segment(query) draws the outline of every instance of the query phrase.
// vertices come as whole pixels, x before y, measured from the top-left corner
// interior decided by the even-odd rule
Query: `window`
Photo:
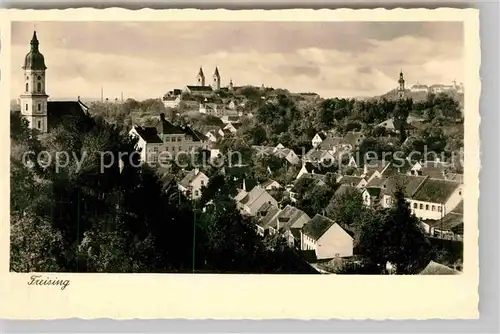
[[[38,129],[41,129],[41,121],[38,121]]]
[[[172,152],[175,152],[175,147],[172,147]]]
[[[41,111],[41,104],[38,104],[38,111]]]
[[[435,211],[436,209],[435,205],[432,205],[432,211]]]
[[[417,209],[418,206],[417,203],[414,203],[413,205],[414,209]]]
[[[462,195],[462,191],[459,191],[459,195],[461,196]]]
[[[426,210],[429,210],[429,205],[426,205]]]
[[[39,76],[38,75],[37,80],[41,80],[41,76]]]
[[[170,140],[170,137],[165,137],[165,142],[170,142],[171,138]]]
[[[442,207],[440,206],[438,206],[438,212],[441,212],[442,211]]]
[[[197,190],[196,189],[194,193],[197,198],[199,195],[199,191]]]
[[[39,81],[37,84],[37,92],[40,92],[41,90],[41,84]]]
[[[179,146],[178,149],[179,152],[183,151],[182,150],[182,146]]]
[[[25,109],[27,112],[28,108],[28,104],[25,105]]]
[[[158,147],[154,147],[153,150],[153,152],[158,152]]]
[[[27,93],[29,89],[29,85],[27,82],[26,84],[26,88],[25,89]]]
[[[204,180],[201,180],[201,186],[204,186]]]
[[[182,138],[180,137],[178,137],[177,140],[177,142],[181,142]]]
[[[420,204],[419,209],[423,210],[421,209],[423,209],[423,204]]]

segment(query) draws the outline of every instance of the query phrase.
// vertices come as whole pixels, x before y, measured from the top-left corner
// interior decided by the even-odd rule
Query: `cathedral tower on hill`
[[[205,86],[205,78],[201,65],[197,76],[197,80],[198,86]]]
[[[216,67],[214,72],[213,77],[212,89],[215,90],[219,90],[220,88],[221,82],[221,78],[218,69],[218,67]]]

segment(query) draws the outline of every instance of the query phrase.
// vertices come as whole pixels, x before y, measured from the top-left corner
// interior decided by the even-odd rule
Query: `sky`
[[[209,84],[216,65],[219,69],[222,86],[226,86],[231,78],[235,86],[253,85],[287,89],[293,92],[315,92],[324,97],[363,97],[380,95],[396,87],[400,69],[404,72],[407,85],[462,82],[464,73],[463,48],[463,26],[461,22],[14,22],[12,26],[11,97],[16,98],[23,90],[23,61],[30,48],[30,41],[35,27],[46,64],[46,90],[51,99],[76,97],[99,98],[103,86],[104,98],[120,98],[122,91],[125,98],[145,99],[162,97],[167,91],[196,83],[196,76],[201,65]]]

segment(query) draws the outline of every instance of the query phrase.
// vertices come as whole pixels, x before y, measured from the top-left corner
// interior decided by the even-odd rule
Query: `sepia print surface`
[[[378,294],[386,295],[384,305],[406,293],[419,302],[427,295],[433,296],[429,312],[434,317],[474,317],[477,311],[477,251],[479,47],[477,13],[473,10],[303,11],[232,12],[229,16],[206,11],[98,11],[76,10],[75,21],[64,18],[64,12],[14,12],[10,22],[2,23],[2,102],[10,100],[10,114],[5,113],[5,138],[2,149],[10,153],[10,173],[2,175],[11,195],[2,195],[2,204],[10,214],[2,224],[5,258],[5,274],[15,292],[5,292],[8,297],[58,294],[85,295],[95,283],[105,299],[127,292],[129,308],[116,311],[97,300],[103,311],[80,309],[71,301],[57,300],[57,312],[41,311],[39,302],[9,314],[26,318],[28,309],[41,318],[62,315],[139,317],[132,309],[160,289],[177,305],[167,311],[153,310],[154,300],[140,317],[357,317],[419,317],[411,307],[388,305],[388,313],[372,309]],[[316,298],[323,294],[349,298],[345,286],[373,302],[366,314],[350,306],[342,310]],[[203,304],[216,295],[228,303],[237,296],[248,304],[241,308],[203,307],[194,312],[187,306],[198,290]],[[274,287],[280,296],[302,289],[324,291],[285,297],[262,306]],[[320,304],[318,313],[293,308],[310,300]],[[433,283],[432,275],[454,276]],[[453,300],[454,288],[467,291]]]

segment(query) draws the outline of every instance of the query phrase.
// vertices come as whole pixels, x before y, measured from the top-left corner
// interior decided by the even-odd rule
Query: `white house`
[[[190,194],[190,199],[196,199],[201,197],[201,189],[208,184],[209,178],[202,172],[197,168],[195,168],[188,173],[178,184],[179,190],[186,194]]]
[[[312,138],[311,142],[313,147],[315,148],[319,146],[323,141],[324,139],[325,141],[326,135],[324,133],[320,132],[319,132]]]
[[[244,189],[240,190],[235,199],[237,206],[241,212],[253,216],[255,216],[258,210],[264,203],[268,203],[274,206],[278,207],[278,202],[263,188],[259,184],[252,189],[252,190],[248,192]]]
[[[134,126],[129,132],[130,137],[139,138],[136,146],[136,150],[141,152],[140,153],[141,162],[150,163],[154,163],[158,162],[158,154],[163,151],[163,142],[157,134],[156,128],[152,127],[148,127]]]
[[[348,257],[353,256],[354,238],[339,225],[330,219],[317,213],[310,221],[305,224],[301,230],[301,250],[314,250],[318,260],[329,259],[337,257]]]
[[[165,97],[163,99],[163,103],[166,109],[167,108],[176,108],[180,105],[181,101],[181,95],[177,95],[179,96]]]
[[[444,217],[456,207],[463,199],[463,185],[456,181],[427,178],[423,184],[411,197],[407,199],[410,203],[412,211],[415,215],[423,220],[438,220]]]
[[[381,190],[380,188],[365,188],[362,193],[363,204],[368,207],[372,207],[379,203],[380,196]]]

